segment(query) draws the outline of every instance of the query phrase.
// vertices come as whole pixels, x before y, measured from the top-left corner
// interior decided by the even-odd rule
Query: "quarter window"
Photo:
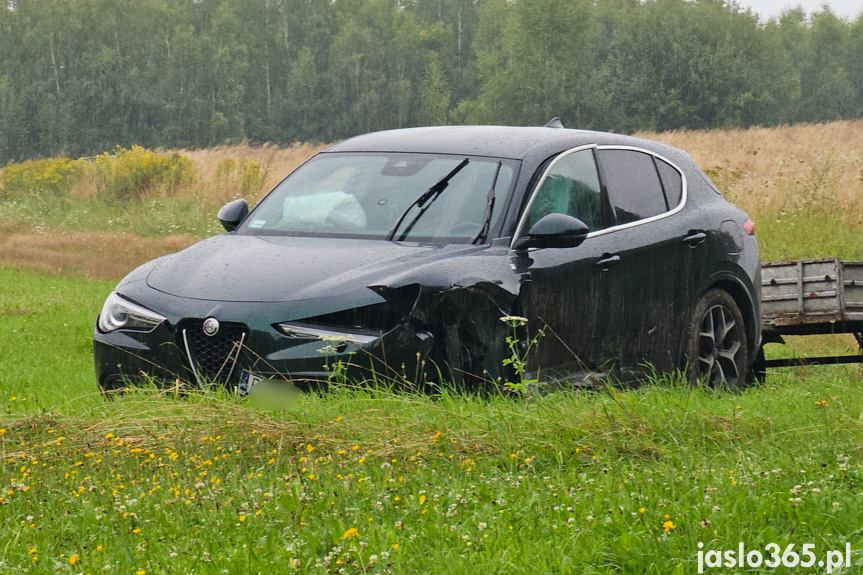
[[[610,203],[618,225],[632,222],[658,215],[668,210],[661,183],[651,155],[637,151],[610,149],[597,151],[599,162]]]
[[[560,213],[576,217],[585,223],[592,232],[606,227],[603,220],[601,194],[598,174],[592,150],[582,150],[560,158],[548,172],[530,207],[529,222],[531,226],[543,217],[551,213]]]
[[[662,160],[654,157],[657,168],[659,172],[665,195],[669,209],[673,209],[680,203],[682,194],[682,181],[680,173],[670,165]]]

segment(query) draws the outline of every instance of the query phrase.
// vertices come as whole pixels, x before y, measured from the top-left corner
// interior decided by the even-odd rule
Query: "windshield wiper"
[[[403,241],[434,200],[448,187],[449,181],[463,169],[470,161],[467,157],[454,168],[454,169],[424,192],[404,211],[388,234],[387,238],[388,242],[393,240],[399,228],[412,208],[417,207],[421,209],[400,236],[397,241]]]
[[[486,239],[490,230],[490,226],[495,200],[495,190],[502,163],[503,162],[498,162],[490,188],[487,195],[487,201],[484,215],[483,216],[483,226],[470,242],[475,244]]]

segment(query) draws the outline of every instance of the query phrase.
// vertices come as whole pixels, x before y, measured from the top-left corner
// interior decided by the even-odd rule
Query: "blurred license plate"
[[[238,389],[239,394],[244,395],[248,394],[254,385],[265,378],[258,374],[244,369],[241,373]]]

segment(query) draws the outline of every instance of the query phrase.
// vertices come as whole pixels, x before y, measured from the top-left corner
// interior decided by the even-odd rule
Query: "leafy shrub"
[[[244,158],[240,160],[240,194],[245,197],[255,197],[261,192],[264,180],[264,171],[260,163],[254,160],[248,160]]]
[[[28,161],[7,166],[0,173],[0,196],[17,196],[21,197],[26,195],[55,196],[65,195],[82,177],[87,171],[88,165],[86,161],[63,158],[51,158],[40,160]]]
[[[218,162],[214,179],[217,188],[221,189],[229,187],[234,178],[234,174],[236,170],[236,162],[232,159],[225,159]]]
[[[93,159],[95,184],[100,195],[123,200],[142,199],[157,190],[162,190],[169,194],[176,190],[179,186],[192,180],[194,173],[191,161],[186,157],[178,153],[157,153],[134,144],[129,150],[118,146],[113,155],[106,152]]]
[[[215,177],[216,188],[223,193],[225,199],[239,198],[254,199],[260,194],[264,183],[265,171],[260,163],[254,160],[243,158],[239,160],[227,159],[218,162]]]

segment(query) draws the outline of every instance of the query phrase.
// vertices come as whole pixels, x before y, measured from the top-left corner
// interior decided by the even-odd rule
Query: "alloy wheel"
[[[740,354],[744,348],[741,328],[731,311],[723,305],[718,304],[711,307],[704,316],[699,327],[697,369],[699,375],[716,387],[724,385],[733,386],[742,381]]]

